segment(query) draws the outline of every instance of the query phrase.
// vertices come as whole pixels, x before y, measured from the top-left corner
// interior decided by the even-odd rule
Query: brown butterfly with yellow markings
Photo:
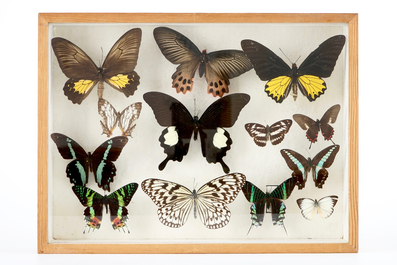
[[[126,32],[113,46],[106,57],[102,66],[98,67],[84,51],[71,42],[63,38],[57,37],[52,39],[52,47],[57,58],[60,67],[62,71],[69,79],[65,84],[63,89],[66,96],[75,104],[80,104],[90,93],[98,83],[98,97],[102,98],[103,91],[105,82],[120,92],[124,93],[126,97],[133,95],[139,84],[140,77],[134,70],[136,66],[137,62],[141,39],[142,32],[140,28],[135,28]]]
[[[207,89],[208,94],[221,97],[229,91],[228,85],[230,84],[229,79],[236,77],[253,68],[252,64],[242,50],[224,50],[207,53],[207,50],[200,51],[195,44],[182,34],[176,31],[166,27],[159,27],[154,29],[154,37],[163,55],[173,64],[178,64],[176,71],[172,76],[173,82],[173,86],[179,94],[180,91],[184,94],[193,89],[194,75],[198,68],[200,78],[204,75],[208,84]]]

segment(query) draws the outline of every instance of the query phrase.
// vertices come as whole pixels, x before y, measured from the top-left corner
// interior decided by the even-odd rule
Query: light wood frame
[[[39,28],[38,63],[39,68],[38,77],[38,200],[38,253],[315,253],[358,252],[358,14],[216,14],[173,14],[132,14],[122,13],[118,14],[46,13],[38,15]],[[48,239],[48,125],[48,86],[49,60],[48,56],[49,34],[49,23],[128,23],[134,23],[268,23],[347,23],[349,33],[348,67],[349,83],[349,111],[348,115],[349,123],[349,129],[348,133],[349,141],[348,153],[349,159],[349,200],[348,243],[306,244],[302,243],[274,244],[260,243],[238,244],[231,243],[213,244],[49,244]]]

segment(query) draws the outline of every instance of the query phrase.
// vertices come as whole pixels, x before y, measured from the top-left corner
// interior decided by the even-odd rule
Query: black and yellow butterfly
[[[87,153],[76,141],[65,135],[58,133],[54,133],[50,135],[57,147],[59,152],[64,159],[74,159],[66,166],[66,173],[72,184],[79,186],[85,186],[88,182],[89,171],[94,173],[95,180],[100,188],[110,191],[110,183],[116,175],[116,168],[113,162],[117,160],[122,150],[128,141],[128,137],[122,136],[114,137],[102,143],[92,154],[89,152]]]
[[[208,85],[207,92],[212,95],[221,97],[229,91],[228,85],[230,84],[229,79],[239,76],[249,70],[253,67],[251,63],[242,50],[224,50],[207,53],[206,50],[200,51],[195,44],[182,34],[176,31],[166,27],[159,27],[154,30],[154,37],[162,53],[171,63],[179,65],[175,73],[172,75],[173,83],[172,87],[174,87],[178,93],[181,92],[184,94],[189,91],[192,91],[195,72],[199,68],[199,75],[201,78],[204,74]]]
[[[52,47],[57,58],[60,67],[62,71],[69,79],[65,84],[63,89],[66,96],[74,103],[80,104],[90,93],[98,82],[98,96],[102,98],[103,91],[105,82],[120,92],[124,93],[126,97],[133,95],[139,84],[140,77],[134,70],[137,62],[141,39],[142,32],[140,28],[136,28],[128,31],[114,44],[104,61],[102,67],[97,67],[90,57],[80,48],[71,42],[63,38],[57,37],[52,39]]]
[[[312,102],[322,95],[327,88],[323,78],[329,77],[333,71],[337,60],[344,46],[346,39],[344,35],[336,35],[326,40],[303,61],[299,68],[293,62],[292,69],[278,56],[268,48],[252,40],[243,40],[241,43],[242,48],[252,63],[257,74],[262,81],[268,81],[265,87],[265,93],[279,104],[288,96],[292,87],[292,95],[295,101],[298,93],[297,88]]]
[[[86,223],[86,228],[88,228],[88,233],[91,229],[95,230],[100,228],[102,219],[103,205],[106,209],[106,214],[110,209],[110,216],[113,229],[127,229],[128,233],[130,233],[126,225],[126,221],[128,218],[128,210],[126,207],[130,202],[138,187],[138,183],[130,183],[108,195],[103,196],[100,194],[88,188],[81,186],[73,186],[72,189],[83,206],[88,207],[84,210],[84,214]]]

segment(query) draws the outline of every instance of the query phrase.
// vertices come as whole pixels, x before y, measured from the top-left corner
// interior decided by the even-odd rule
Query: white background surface
[[[262,1],[227,2],[199,1],[201,2],[171,1],[157,3],[130,1],[92,1],[88,2],[76,1],[61,2],[49,1],[38,1],[34,3],[27,1],[1,3],[1,30],[0,45],[3,56],[1,66],[3,104],[1,104],[2,122],[1,138],[5,144],[2,149],[1,172],[2,181],[0,227],[0,260],[2,264],[84,264],[88,263],[101,264],[108,264],[112,262],[180,264],[184,263],[195,264],[222,262],[237,264],[253,262],[262,262],[273,264],[279,262],[300,264],[307,263],[336,264],[372,264],[377,263],[394,264],[395,260],[397,229],[395,223],[397,219],[394,201],[395,187],[397,183],[395,171],[393,167],[395,155],[393,113],[396,97],[394,65],[397,60],[394,37],[395,24],[392,2],[388,1],[367,2],[355,1],[334,1],[321,3],[317,1],[285,1],[273,4]],[[36,255],[37,223],[37,42],[37,18],[39,12],[248,12],[279,13],[320,12],[359,13],[360,134],[359,226],[360,230],[359,254],[336,254],[250,255],[61,255]]]

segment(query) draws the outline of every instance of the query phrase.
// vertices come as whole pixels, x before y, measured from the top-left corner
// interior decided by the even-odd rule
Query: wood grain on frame
[[[157,14],[151,13],[144,14],[120,13],[105,14],[97,13],[84,14],[80,13],[43,13],[38,16],[39,31],[38,62],[38,181],[38,253],[321,253],[358,252],[358,14],[258,14],[254,13],[248,14],[210,14],[180,13],[176,14],[166,13]],[[344,23],[348,24],[349,37],[348,64],[349,74],[349,112],[348,116],[349,122],[349,146],[348,150],[349,166],[349,223],[348,243],[317,244],[293,243],[283,244],[249,243],[189,244],[50,244],[48,236],[48,112],[48,79],[49,75],[48,54],[49,34],[48,29],[50,23]]]

